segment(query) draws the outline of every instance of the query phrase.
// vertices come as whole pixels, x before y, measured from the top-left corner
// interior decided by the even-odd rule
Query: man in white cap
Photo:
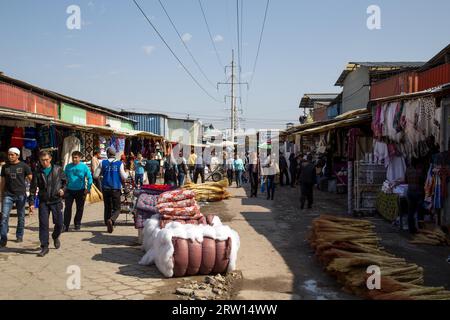
[[[0,247],[6,247],[8,239],[9,221],[10,212],[15,204],[17,209],[18,218],[18,222],[16,234],[17,242],[19,243],[23,242],[25,222],[25,206],[27,197],[25,179],[32,180],[32,172],[30,167],[19,160],[20,154],[20,150],[17,148],[10,148],[8,152],[8,158],[9,162],[2,168],[1,176],[2,176],[0,188],[0,191],[3,195],[3,200],[2,209],[3,213],[1,221],[1,234]]]

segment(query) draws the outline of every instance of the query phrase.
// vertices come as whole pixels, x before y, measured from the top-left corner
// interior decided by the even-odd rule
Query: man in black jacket
[[[300,176],[301,196],[301,209],[303,210],[305,205],[306,199],[308,203],[308,209],[312,209],[313,199],[313,188],[315,183],[316,177],[316,170],[315,166],[312,161],[312,155],[308,154],[306,160],[306,161],[302,163],[301,168]]]
[[[40,164],[34,173],[30,188],[30,193],[29,202],[31,210],[33,210],[37,188],[39,188],[39,236],[41,244],[41,252],[37,255],[44,258],[49,252],[49,214],[52,213],[53,222],[55,226],[52,236],[55,248],[59,249],[61,245],[59,238],[61,234],[63,225],[62,202],[62,198],[64,195],[64,189],[66,185],[66,177],[62,168],[56,165],[51,165],[52,157],[50,153],[46,151],[41,151],[39,155],[40,160]]]

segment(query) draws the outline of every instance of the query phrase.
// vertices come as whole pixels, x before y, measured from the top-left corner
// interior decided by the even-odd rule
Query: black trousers
[[[231,186],[233,181],[233,170],[231,169],[227,169],[227,175],[229,186]]]
[[[283,186],[284,184],[284,177],[286,177],[286,185],[289,185],[290,183],[289,176],[287,168],[285,168],[281,170],[280,175],[280,185]]]
[[[75,226],[81,226],[81,222],[83,215],[86,196],[85,195],[85,190],[76,190],[78,191],[67,190],[66,192],[65,201],[64,224],[67,229],[70,225],[72,217],[72,210],[73,202],[76,201],[76,214],[74,220]]]
[[[113,225],[120,215],[121,211],[121,190],[117,190],[105,189],[103,190],[104,208],[104,219],[105,225],[109,219],[113,220]]]
[[[302,183],[300,184],[301,188],[301,208],[303,209],[306,202],[307,200],[308,204],[308,208],[311,208],[313,204],[313,188],[314,184],[312,183]]]
[[[94,184],[101,193],[102,190],[102,185],[101,178],[97,178],[96,180],[94,177],[93,182]]]
[[[198,184],[198,177],[200,174],[201,178],[202,183],[206,182],[205,181],[205,177],[204,170],[205,172],[204,168],[196,168],[194,172],[194,183]]]
[[[42,201],[39,205],[39,237],[42,248],[49,248],[49,216],[51,212],[54,226],[54,230],[52,234],[52,239],[57,239],[60,237],[63,225],[62,203],[50,204],[42,203]]]
[[[407,195],[408,209],[408,229],[411,234],[417,233],[416,220],[416,214],[418,215],[420,214],[420,210],[423,204],[424,199],[424,195],[422,192],[418,191],[409,191]]]
[[[274,199],[275,187],[275,175],[268,175],[266,178],[267,200],[268,199]]]
[[[156,184],[157,176],[157,174],[148,172],[147,171],[148,175],[149,184],[152,185]]]
[[[250,175],[251,191],[251,196],[253,196],[257,197],[258,185],[258,173],[256,172],[250,172],[249,175]]]
[[[294,187],[296,183],[297,177],[297,170],[296,168],[292,168],[290,169],[291,179],[291,186]]]

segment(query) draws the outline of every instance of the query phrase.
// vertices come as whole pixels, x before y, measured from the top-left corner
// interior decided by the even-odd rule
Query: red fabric
[[[20,149],[24,146],[24,129],[22,128],[15,128],[13,131],[11,139],[11,144],[10,142],[11,147],[16,147]]]

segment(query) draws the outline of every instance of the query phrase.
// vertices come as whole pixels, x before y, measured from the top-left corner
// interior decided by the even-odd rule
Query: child
[[[137,158],[138,159],[134,161],[135,169],[135,180],[136,186],[137,188],[141,188],[143,184],[144,172],[145,165],[145,161],[144,161],[141,153],[138,153]]]

